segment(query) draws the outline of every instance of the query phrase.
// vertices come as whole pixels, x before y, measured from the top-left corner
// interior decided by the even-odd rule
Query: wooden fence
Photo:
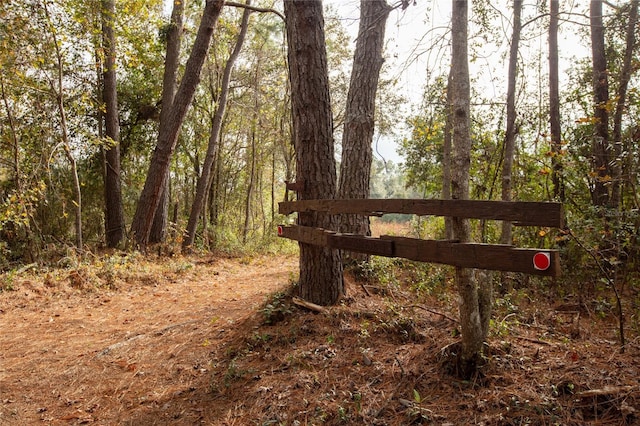
[[[277,235],[304,243],[387,257],[399,257],[425,262],[446,264],[461,267],[517,272],[556,277],[561,274],[558,250],[543,250],[527,248],[518,248],[508,245],[468,243],[446,240],[431,240],[385,235],[378,238],[352,234],[339,233],[324,229],[293,225],[280,225]],[[521,202],[458,200],[384,199],[354,199],[350,200],[310,200],[283,202],[279,203],[279,213],[287,215],[297,212],[321,211],[330,214],[358,214],[372,216],[379,216],[392,213],[457,217],[475,219],[511,221],[515,226],[562,227],[564,222],[561,203],[537,202]]]

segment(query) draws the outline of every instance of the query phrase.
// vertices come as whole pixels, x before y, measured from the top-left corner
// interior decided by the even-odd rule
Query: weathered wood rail
[[[278,235],[304,243],[387,257],[400,257],[418,261],[446,264],[461,267],[507,271],[549,276],[560,276],[560,264],[558,251],[514,247],[509,245],[482,244],[443,240],[430,240],[384,235],[378,238],[352,234],[339,233],[319,228],[313,228],[295,225],[285,226],[278,226]],[[322,211],[331,214],[360,214],[374,216],[392,213],[459,217],[492,220],[506,220],[520,226],[563,227],[562,205],[558,203],[456,200],[374,199],[358,199],[354,200],[308,200],[279,203],[279,211],[282,215],[297,212]]]

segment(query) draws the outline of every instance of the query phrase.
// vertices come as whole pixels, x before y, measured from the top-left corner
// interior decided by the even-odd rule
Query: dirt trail
[[[252,313],[265,301],[266,295],[284,287],[297,267],[296,257],[260,257],[249,261],[222,259],[183,261],[181,266],[158,273],[152,271],[136,281],[118,283],[116,290],[77,288],[83,286],[71,273],[68,279],[54,284],[36,278],[16,284],[16,291],[0,293],[0,425],[53,424],[189,424],[206,409],[205,402],[209,377],[210,351],[236,323]],[[169,405],[181,396],[200,401],[191,413],[182,413],[179,421]],[[163,418],[162,411],[172,412],[173,419]]]

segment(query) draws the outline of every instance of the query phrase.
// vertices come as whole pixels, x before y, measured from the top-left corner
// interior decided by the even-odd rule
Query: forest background
[[[0,192],[0,265],[8,271],[26,264],[54,262],[72,252],[89,253],[106,246],[133,247],[128,236],[158,137],[162,108],[165,55],[174,25],[169,22],[168,7],[161,1],[84,2],[69,0],[6,0],[0,10]],[[571,66],[563,70],[558,99],[549,99],[549,3],[525,4],[522,10],[522,31],[516,69],[513,169],[511,175],[511,200],[564,202],[568,229],[515,229],[512,244],[563,249],[564,282],[593,291],[602,309],[622,312],[619,296],[623,296],[632,326],[638,328],[639,158],[637,28],[633,11],[638,2],[616,2],[604,4],[602,50],[595,47],[588,1],[571,1],[560,4],[559,31],[569,42],[560,45],[561,57],[570,58]],[[174,252],[183,242],[210,138],[216,138],[211,173],[191,249],[234,252],[293,250],[294,246],[275,237],[275,226],[289,219],[277,214],[277,203],[288,196],[284,181],[295,180],[295,157],[291,143],[290,104],[283,20],[274,12],[251,13],[245,41],[228,76],[228,97],[218,132],[212,131],[220,103],[226,65],[238,44],[243,8],[223,7],[191,106],[187,111],[170,164],[168,189],[149,239],[165,252]],[[373,161],[370,187],[372,198],[432,198],[442,196],[450,38],[449,21],[435,19],[440,1],[396,9],[378,91],[374,146],[395,141],[400,156],[395,163],[383,155]],[[469,60],[471,67],[473,152],[470,175],[471,199],[500,200],[503,190],[503,169],[508,131],[507,85],[510,41],[513,27],[513,9],[478,0],[470,11]],[[340,142],[353,52],[352,16],[342,16],[334,3],[325,3],[325,16],[335,140]],[[109,243],[110,226],[105,223],[108,174],[112,167],[107,156],[118,146],[123,226],[116,244]],[[177,75],[182,75],[197,33],[204,1],[184,2],[184,27],[180,37]],[[118,139],[109,134],[105,91],[107,70],[116,70]],[[381,219],[409,221],[416,236],[442,237],[445,228],[439,219],[386,216]],[[594,81],[595,51],[603,50],[608,93],[603,99]],[[478,222],[472,228],[475,240],[492,243],[500,240],[500,227]],[[553,139],[549,122],[554,106],[560,108],[561,139]],[[407,55],[402,37],[407,32],[415,42]],[[277,9],[279,4],[263,3],[258,8]],[[407,18],[423,25],[402,26]],[[118,47],[109,55],[112,41]]]

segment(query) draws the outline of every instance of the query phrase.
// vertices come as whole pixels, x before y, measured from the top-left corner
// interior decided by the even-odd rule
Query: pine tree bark
[[[191,53],[185,67],[184,76],[175,96],[174,101],[167,115],[167,120],[160,125],[157,145],[152,156],[144,187],[140,196],[131,229],[132,236],[138,247],[143,248],[147,246],[154,216],[160,202],[161,194],[167,184],[167,171],[178,140],[179,131],[191,102],[200,79],[200,74],[202,66],[208,53],[215,26],[223,5],[224,0],[207,0],[201,21]]]
[[[360,20],[352,71],[347,98],[342,144],[342,151],[338,199],[361,199],[368,198],[370,193],[370,178],[372,159],[372,146],[375,120],[375,103],[380,71],[384,60],[382,56],[387,18],[391,9],[384,0],[360,0]],[[361,215],[342,215],[339,232],[371,235],[369,217]],[[359,261],[366,260],[369,256],[353,253],[344,253],[343,256],[347,255],[353,260]]]
[[[296,168],[299,200],[312,199],[333,199],[336,193],[337,184],[332,127],[332,116],[330,100],[322,5],[321,0],[284,0],[288,49],[289,75],[291,86],[293,137],[297,163]],[[330,305],[336,303],[344,292],[341,257],[339,251],[312,245],[300,243],[300,271],[298,294],[303,299],[321,305]],[[336,230],[337,222],[331,215],[316,212],[298,214],[299,225]]]
[[[102,0],[102,30],[104,57],[103,82],[103,99],[105,107],[104,117],[105,123],[105,135],[111,142],[104,150],[105,173],[104,177],[105,199],[105,235],[107,247],[113,248],[118,246],[122,241],[125,233],[124,212],[122,201],[121,182],[120,175],[121,171],[120,160],[120,128],[118,112],[116,60],[116,39],[114,29],[114,25],[116,13],[115,0]]]

